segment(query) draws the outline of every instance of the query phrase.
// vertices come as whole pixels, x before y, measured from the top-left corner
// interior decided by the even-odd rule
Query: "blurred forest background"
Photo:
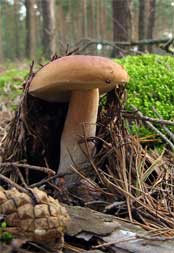
[[[0,0],[0,63],[8,59],[13,61],[25,59],[36,59],[49,58],[55,54],[62,55],[68,50],[79,48],[81,53],[102,55],[112,57],[120,57],[126,54],[137,54],[145,51],[159,53],[164,53],[159,48],[159,44],[173,37],[174,27],[174,1],[170,0]]]

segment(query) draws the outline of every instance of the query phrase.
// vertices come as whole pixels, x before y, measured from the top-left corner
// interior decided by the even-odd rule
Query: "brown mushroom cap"
[[[118,85],[123,83],[128,82],[128,75],[122,66],[114,62],[110,59],[104,57],[94,56],[72,55],[70,56],[66,56],[53,61],[45,66],[40,70],[36,74],[31,83],[29,89],[29,93],[34,96],[50,102],[63,102],[68,101],[72,91],[79,90],[88,90],[92,89],[99,88],[100,94],[106,93],[111,90]]]

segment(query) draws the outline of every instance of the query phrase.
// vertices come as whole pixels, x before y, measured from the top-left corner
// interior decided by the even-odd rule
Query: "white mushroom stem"
[[[83,123],[85,123],[85,133],[87,137],[95,136],[96,130],[96,123],[98,110],[99,100],[99,89],[91,89],[93,90],[73,91],[72,93],[70,101],[67,115],[64,126],[63,132],[61,137],[60,156],[60,163],[58,171],[58,175],[64,175],[68,173],[72,173],[71,165],[74,165],[72,161],[71,156],[76,164],[80,164],[86,161],[86,157],[83,152],[87,152],[85,144],[79,145],[80,136],[84,135],[83,127]],[[88,147],[89,152],[93,151],[92,150],[93,146],[91,143]]]

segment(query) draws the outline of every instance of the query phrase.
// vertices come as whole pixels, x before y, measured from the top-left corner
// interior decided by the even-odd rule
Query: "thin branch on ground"
[[[145,123],[147,124],[147,126],[160,136],[170,147],[174,152],[174,145],[165,135],[150,122],[146,120],[145,119],[146,118],[150,119],[148,118],[150,117],[143,116],[143,115],[136,107],[132,105],[132,107],[136,113],[140,119],[144,119]]]
[[[174,121],[166,120],[162,119],[158,119],[146,116],[145,117],[142,113],[138,113],[140,112],[136,107],[132,105],[132,109],[133,107],[134,111],[130,112],[123,110],[121,112],[122,116],[125,118],[135,119],[140,120],[144,122],[150,122],[159,124],[164,125],[169,125],[174,126]]]
[[[174,142],[174,134],[169,130],[171,129],[169,129],[164,125],[162,125],[163,128],[166,132],[173,142]],[[163,120],[162,117],[158,111],[157,113],[157,111],[153,106],[152,108],[155,113],[159,118],[161,120]]]
[[[28,193],[28,191],[24,188],[18,184],[11,180],[5,176],[1,174],[0,175],[0,180],[4,181],[5,182],[11,186],[16,188],[17,189],[22,192]]]
[[[174,52],[174,49],[172,48],[171,47],[172,43],[173,45],[174,39],[174,38],[169,39],[166,43],[165,43],[161,45],[160,44],[160,48],[164,50],[168,53],[172,54],[173,56]]]
[[[117,240],[110,242],[103,243],[93,247],[95,249],[101,248],[104,247],[108,247],[112,245],[122,243],[127,241],[140,240],[158,241],[164,242],[165,241],[174,241],[174,237],[155,237],[142,235],[134,234],[136,235],[129,236],[129,237],[118,240]]]
[[[51,176],[55,175],[55,171],[54,171],[51,169],[45,167],[37,166],[26,164],[24,164],[16,162],[3,162],[1,163],[0,164],[0,168],[5,167],[10,167],[12,166],[25,169],[29,169],[38,171],[48,174],[50,176]]]

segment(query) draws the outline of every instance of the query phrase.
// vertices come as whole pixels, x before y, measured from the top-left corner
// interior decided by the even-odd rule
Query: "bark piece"
[[[95,253],[103,249],[107,252],[112,249],[113,252],[122,253],[160,253],[173,253],[174,244],[174,240],[161,237],[154,238],[152,234],[148,236],[146,231],[139,226],[119,220],[115,217],[111,215],[108,215],[94,211],[88,208],[74,206],[65,206],[70,216],[71,220],[66,231],[67,235],[83,239],[87,241],[91,239],[93,235],[102,241],[105,246],[101,247],[92,251],[84,251],[90,253],[91,252]],[[67,253],[71,253],[71,251],[64,251]]]
[[[71,218],[71,220],[68,225],[67,230],[67,234],[71,236],[75,236],[81,232],[87,232],[99,235],[106,235],[111,233],[116,229],[120,227],[120,225],[115,218],[113,220],[113,216],[107,215],[97,212],[94,211],[88,208],[83,208],[78,206],[72,207],[74,206],[66,206],[68,212]]]

